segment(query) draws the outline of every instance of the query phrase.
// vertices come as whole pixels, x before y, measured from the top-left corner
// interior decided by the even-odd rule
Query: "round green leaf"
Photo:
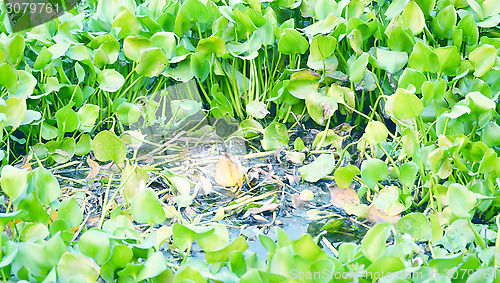
[[[320,61],[324,60],[327,58],[332,55],[336,48],[337,40],[333,37],[331,36],[317,35],[313,38],[311,45],[310,50],[312,56],[314,60]]]
[[[77,113],[80,123],[80,125],[79,130],[83,132],[90,132],[94,126],[97,119],[99,115],[99,111],[100,109],[98,105],[89,104],[85,104],[79,109]]]
[[[113,133],[109,131],[102,131],[93,138],[92,145],[93,151],[96,158],[100,161],[113,161],[116,163],[121,163],[125,158],[126,152],[126,148],[123,142]]]
[[[365,131],[365,138],[369,144],[375,145],[381,142],[386,140],[388,135],[388,131],[386,127],[382,122],[376,121],[372,121],[366,126]]]
[[[336,100],[330,97],[321,95],[317,92],[313,92],[307,96],[306,101],[306,106],[309,114],[314,121],[320,125],[324,125],[324,122],[332,116],[338,108]]]
[[[394,94],[390,96],[386,104],[386,111],[392,114],[395,118],[403,120],[412,118],[418,116],[423,110],[423,105],[416,95],[404,89],[398,88]]]
[[[123,76],[115,70],[113,69],[105,69],[99,73],[97,77],[97,81],[99,85],[98,87],[103,90],[109,92],[115,92],[119,90],[121,88],[125,81]]]
[[[144,37],[140,36],[129,36],[124,39],[123,44],[123,51],[126,57],[134,61],[137,61],[142,53],[149,49],[153,46],[150,40]],[[156,45],[164,44],[163,42],[159,42],[161,38],[160,36],[154,37],[153,35],[152,39],[155,38]],[[154,47],[159,47],[158,45]]]
[[[141,114],[141,110],[140,109],[137,105],[127,102],[122,102],[124,103],[119,104],[116,111],[117,115],[121,122],[128,125],[136,123],[139,119]]]
[[[407,215],[398,220],[397,225],[397,229],[402,233],[407,233],[414,237],[414,239],[418,241],[420,240],[424,240],[430,235],[431,231],[431,227],[429,221],[426,216],[421,213],[411,213]]]
[[[136,72],[142,76],[150,77],[154,77],[159,75],[160,73],[164,71],[168,62],[167,56],[165,54],[160,48],[150,48],[141,54],[138,59],[138,64],[136,70]]]

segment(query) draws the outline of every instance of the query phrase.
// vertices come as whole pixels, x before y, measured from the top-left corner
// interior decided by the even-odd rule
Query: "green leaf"
[[[439,60],[439,70],[438,72],[448,76],[456,76],[458,73],[458,69],[462,63],[462,59],[460,55],[459,51],[456,46],[450,46],[448,47],[441,47],[434,50],[434,52],[437,56]]]
[[[95,229],[91,229],[81,235],[78,244],[79,249],[83,254],[87,256],[95,259],[98,264],[102,264],[109,258],[111,249],[110,244],[110,240],[107,234],[100,230]]]
[[[17,34],[11,38],[11,39],[6,42],[6,45],[4,50],[5,54],[5,60],[15,66],[22,60],[23,55],[25,47],[25,43],[24,39],[21,35]]]
[[[360,174],[360,172],[359,168],[353,165],[349,165],[344,167],[340,167],[335,171],[334,176],[335,181],[340,188],[346,188],[350,186],[354,177],[355,176]]]
[[[97,159],[104,162],[109,161],[113,161],[116,163],[120,163],[124,161],[126,153],[126,148],[124,143],[113,133],[109,131],[102,131],[94,137],[92,144],[93,151]]]
[[[0,76],[0,86],[2,86],[6,88],[9,92],[10,93],[16,93],[19,85],[19,76],[17,71],[13,65],[7,62],[0,65],[0,72],[3,76]]]
[[[356,59],[349,67],[349,80],[352,82],[357,82],[363,79],[364,74],[366,70],[368,63],[369,55],[368,53],[364,53]]]
[[[75,154],[79,156],[82,156],[88,154],[92,149],[91,141],[92,143],[92,141],[89,135],[88,134],[84,134],[82,135],[81,135],[75,148]]]
[[[307,41],[297,30],[289,28],[285,28],[278,42],[278,51],[283,54],[287,55],[296,54],[304,54],[308,50],[309,46]]]
[[[379,63],[377,67],[385,70],[390,73],[395,73],[402,69],[406,65],[408,61],[408,55],[406,52],[392,51],[376,47],[376,56]]]
[[[303,166],[298,169],[301,174],[303,179],[308,182],[316,182],[325,177],[331,173],[335,167],[335,157],[331,154],[321,154],[318,158],[311,163],[307,165]]]
[[[38,192],[34,191],[23,197],[19,204],[17,208],[28,212],[26,215],[19,217],[22,220],[28,222],[38,222],[42,223],[46,225],[49,219],[46,209],[42,204],[38,196]]]
[[[58,163],[64,163],[68,161],[73,157],[75,150],[75,141],[74,139],[70,137],[66,137],[61,141],[53,141],[47,142],[46,146],[51,158]]]
[[[399,167],[399,171],[400,173],[399,178],[402,184],[410,189],[414,187],[414,184],[416,179],[416,175],[418,171],[418,166],[413,162],[411,161],[404,164]]]
[[[469,59],[475,69],[474,76],[481,77],[487,73],[495,64],[496,57],[496,50],[494,46],[488,44],[484,44],[473,50],[469,55]]]
[[[61,108],[56,112],[55,116],[57,120],[58,130],[59,130],[59,134],[61,137],[63,133],[75,131],[78,127],[80,122],[77,113],[72,110],[73,103],[71,103]]]
[[[121,88],[125,81],[122,75],[115,70],[113,69],[105,69],[99,73],[97,77],[97,81],[99,85],[98,87],[103,90],[109,92],[115,92],[119,90]]]
[[[22,70],[18,70],[17,72],[19,76],[18,87],[15,93],[12,94],[11,97],[16,97],[20,98],[25,99],[33,95],[34,88],[36,87],[37,83],[37,81],[35,77],[30,73],[26,71]]]
[[[154,47],[161,48],[165,54],[168,59],[172,58],[173,57],[175,53],[175,49],[177,45],[176,42],[175,34],[171,32],[156,32],[151,38],[151,45]]]
[[[285,146],[287,146],[289,139],[288,132],[286,128],[282,123],[272,122],[269,126],[264,129],[263,132],[264,137],[261,141],[262,147],[263,145],[264,150],[275,150]]]
[[[52,55],[48,50],[46,46],[44,46],[40,51],[38,55],[36,60],[35,60],[33,68],[37,70],[40,70],[44,68],[47,64],[51,62],[52,56]]]
[[[36,189],[38,193],[38,197],[43,205],[46,206],[56,200],[61,196],[61,192],[59,183],[55,177],[46,168],[41,167],[36,170],[34,180]]]
[[[388,135],[388,131],[386,127],[382,122],[376,121],[372,121],[366,126],[365,131],[365,138],[367,142],[373,145],[375,145],[381,142],[386,140]]]
[[[239,236],[230,244],[224,248],[220,250],[216,251],[208,252],[205,254],[205,258],[208,263],[224,262],[228,260],[229,258],[230,253],[234,251],[238,251],[242,252],[246,250],[248,248],[248,244],[246,242],[245,237],[241,236]]]
[[[464,42],[468,45],[471,46],[475,45],[478,41],[479,37],[479,32],[473,15],[469,14],[462,18],[459,23],[457,27],[461,30],[464,38]]]
[[[388,175],[388,168],[387,164],[382,161],[378,159],[368,159],[362,162],[361,169],[361,178],[369,188],[373,189],[377,189],[377,182],[385,179]]]
[[[150,255],[146,261],[143,268],[141,270],[137,276],[137,281],[139,282],[145,280],[143,279],[152,278],[156,276],[157,276],[166,270],[167,270],[167,267],[164,255],[161,251],[159,251]]]
[[[314,60],[320,61],[324,60],[332,55],[336,49],[337,41],[334,37],[331,36],[317,35],[312,39],[310,50],[312,56]]]
[[[413,51],[409,57],[408,66],[413,69],[424,72],[429,72],[436,73],[439,69],[439,61],[438,57],[431,48],[421,41],[419,41],[414,47]]]
[[[399,80],[398,86],[399,88],[408,89],[409,85],[413,85],[416,89],[415,93],[421,93],[423,83],[427,80],[427,79],[424,74],[420,71],[415,70],[410,68],[406,68],[401,76]]]
[[[210,72],[210,63],[207,59],[204,53],[198,52],[197,52],[191,55],[191,63],[190,61],[192,71],[195,76],[201,81],[203,82],[208,76]]]
[[[166,215],[155,191],[150,188],[146,188],[146,189],[137,194],[133,201],[131,205],[131,212],[134,220],[140,223],[156,224],[160,224],[166,219]]]
[[[386,242],[389,236],[391,231],[389,223],[381,223],[383,224],[378,224],[372,227],[366,234],[363,239],[361,243],[361,250],[364,256],[369,260],[373,262],[378,259],[382,257],[385,251],[386,247]]]
[[[142,76],[151,77],[155,77],[164,71],[168,63],[168,59],[164,52],[159,48],[150,48],[141,54],[138,59],[138,64],[136,68],[136,72]]]
[[[118,34],[118,39],[124,38],[127,36],[131,34],[136,34],[140,33],[141,29],[141,25],[140,23],[134,15],[127,9],[125,9],[115,17],[112,24],[112,28],[120,28],[120,30]]]
[[[320,78],[319,74],[316,73],[309,70],[303,70],[293,73],[290,80],[286,86],[286,89],[294,96],[300,99],[306,99],[309,94],[317,92],[319,84],[318,82]]]
[[[426,216],[421,213],[411,213],[406,215],[397,221],[397,228],[399,232],[403,233],[407,233],[414,237],[415,240],[418,241],[427,239],[431,232],[431,227],[429,221]]]
[[[7,119],[3,122],[5,126],[12,126],[14,129],[19,127],[19,126],[24,120],[26,116],[27,107],[25,99],[15,97],[11,97],[5,101],[5,105],[0,105],[0,113],[5,114]]]
[[[440,10],[436,17],[432,19],[433,33],[437,35],[437,37],[441,39],[445,39],[449,37],[450,33],[451,33],[452,27],[456,25],[457,18],[456,11],[453,5],[448,5],[448,6]]]
[[[253,102],[249,102],[246,106],[246,112],[251,116],[258,119],[262,119],[270,112],[266,109],[266,105],[262,102],[258,101],[251,101]]]
[[[386,111],[390,113],[394,117],[401,120],[409,119],[418,116],[423,110],[423,105],[416,95],[404,89],[398,88],[394,94],[387,99],[386,107]]]
[[[180,11],[185,17],[191,21],[203,23],[207,22],[210,18],[210,14],[208,8],[201,2],[197,0],[186,0],[182,5]]]
[[[372,279],[375,280],[380,275],[375,274],[397,274],[396,272],[404,269],[405,267],[402,261],[399,257],[389,256],[379,258],[372,263],[372,264],[368,266],[366,270],[366,274],[370,274]]]
[[[474,207],[476,203],[476,197],[474,193],[461,184],[453,183],[448,187],[447,195],[452,213],[459,218],[464,218],[468,219],[473,216],[469,213]]]
[[[133,61],[137,61],[141,55],[143,53],[147,50],[153,47],[152,42],[148,39],[144,37],[140,36],[129,36],[124,39],[123,44],[123,51],[126,57]],[[163,41],[160,35],[155,37],[156,33],[151,39],[155,38],[155,45],[162,45]],[[161,40],[162,42],[157,42]],[[159,47],[161,46],[154,46]]]
[[[206,54],[210,54],[214,53],[217,57],[222,57],[226,52],[226,50],[225,41],[219,37],[214,35],[213,35],[208,38],[204,39],[201,39],[198,43],[196,50],[197,52],[201,52]]]
[[[66,199],[62,201],[58,210],[58,218],[61,219],[65,220],[69,223],[70,227],[75,227],[79,226],[83,219],[83,213],[78,202],[74,199],[76,198],[72,197]]]
[[[420,34],[423,30],[425,26],[425,18],[423,13],[419,6],[415,1],[410,1],[406,6],[403,11],[402,17],[403,21],[403,29],[410,29],[414,35]]]
[[[307,96],[306,101],[306,106],[309,114],[314,121],[320,125],[324,125],[324,122],[332,116],[338,108],[337,102],[332,97],[324,96],[316,92],[314,92]]]
[[[78,110],[77,115],[79,119],[80,123],[80,125],[79,130],[83,132],[90,132],[95,125],[95,123],[98,118],[100,109],[98,105],[89,104],[85,104]]]
[[[5,165],[1,171],[1,175],[0,184],[3,191],[11,200],[11,201],[15,201],[26,189],[27,181],[27,171],[24,169],[19,169],[15,167],[9,165]]]
[[[76,282],[97,282],[99,275],[100,267],[90,258],[82,254],[74,252],[67,252],[62,255],[57,267],[58,279],[63,283]]]
[[[412,52],[415,42],[410,30],[405,30],[400,26],[398,26],[391,32],[388,38],[388,45],[391,50],[396,51],[405,52],[409,53]]]
[[[226,227],[222,225],[215,225],[215,229],[214,229],[213,233],[205,234],[201,234],[203,235],[197,237],[197,242],[201,249],[205,252],[211,252],[223,249],[225,247],[229,244],[229,233]]]
[[[141,110],[140,109],[137,105],[127,102],[122,102],[124,103],[120,103],[116,110],[116,113],[121,122],[128,125],[136,123],[139,119],[141,114]]]
[[[326,258],[326,254],[314,241],[310,234],[306,234],[296,241],[292,241],[292,246],[296,254],[312,262],[317,260]]]

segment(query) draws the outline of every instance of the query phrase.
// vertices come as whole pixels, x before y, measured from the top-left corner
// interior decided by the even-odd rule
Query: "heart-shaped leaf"
[[[113,161],[116,163],[122,163],[125,158],[126,148],[123,142],[113,133],[109,131],[102,131],[95,136],[92,142],[92,146],[95,157],[100,161]]]
[[[335,157],[331,154],[321,154],[318,158],[311,163],[307,165],[300,167],[299,170],[301,174],[303,179],[308,182],[316,182],[325,177],[331,173],[335,167]]]
[[[146,188],[146,189],[137,194],[132,203],[131,208],[131,212],[134,220],[140,223],[156,224],[160,224],[166,219],[166,215],[155,191],[150,188]]]

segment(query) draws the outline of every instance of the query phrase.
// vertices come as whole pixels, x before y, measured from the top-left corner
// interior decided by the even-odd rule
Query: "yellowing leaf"
[[[243,172],[243,168],[240,161],[234,158],[224,155],[220,157],[220,159],[216,165],[215,172],[215,180],[218,185],[226,187],[238,186],[239,188],[243,183],[244,174]]]
[[[331,203],[335,206],[339,208],[344,209],[345,203],[356,205],[360,204],[360,201],[358,196],[356,192],[351,188],[346,188],[346,189],[338,187],[339,186],[333,186],[335,187],[330,187],[331,199]]]

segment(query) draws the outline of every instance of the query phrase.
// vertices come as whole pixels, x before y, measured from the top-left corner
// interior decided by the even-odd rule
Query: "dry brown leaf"
[[[216,165],[215,172],[215,180],[218,185],[226,187],[238,186],[240,188],[243,183],[244,175],[244,171],[241,163],[238,159],[224,155],[220,157],[220,159]]]
[[[375,224],[382,223],[391,223],[396,224],[399,219],[401,218],[401,214],[400,213],[393,215],[392,215],[385,210],[378,207],[374,205],[372,205],[369,210],[368,212],[367,219],[371,222]]]
[[[100,165],[89,157],[87,159],[87,164],[89,165],[90,169],[89,173],[86,178],[86,181],[87,183],[94,179],[98,174],[100,170]]]
[[[26,156],[25,156],[16,164],[13,166],[22,169],[27,169],[28,171],[32,171],[31,162],[30,162],[33,156],[33,152]]]
[[[271,204],[266,204],[260,207],[256,207],[248,209],[243,216],[243,218],[245,218],[252,214],[257,214],[262,212],[269,211],[271,212],[277,209],[279,205],[278,203],[269,203]]]
[[[294,208],[298,208],[298,207],[302,206],[307,203],[307,201],[301,197],[302,196],[298,193],[295,193],[291,195],[292,200],[292,205]]]
[[[346,202],[350,204],[356,205],[360,204],[359,196],[357,194],[351,187],[344,189],[337,186],[333,186],[328,189],[330,189],[331,197],[331,203],[335,206],[341,209],[344,209],[344,203]]]
[[[265,218],[259,215],[253,215],[253,218],[258,221],[267,222],[269,221]]]

